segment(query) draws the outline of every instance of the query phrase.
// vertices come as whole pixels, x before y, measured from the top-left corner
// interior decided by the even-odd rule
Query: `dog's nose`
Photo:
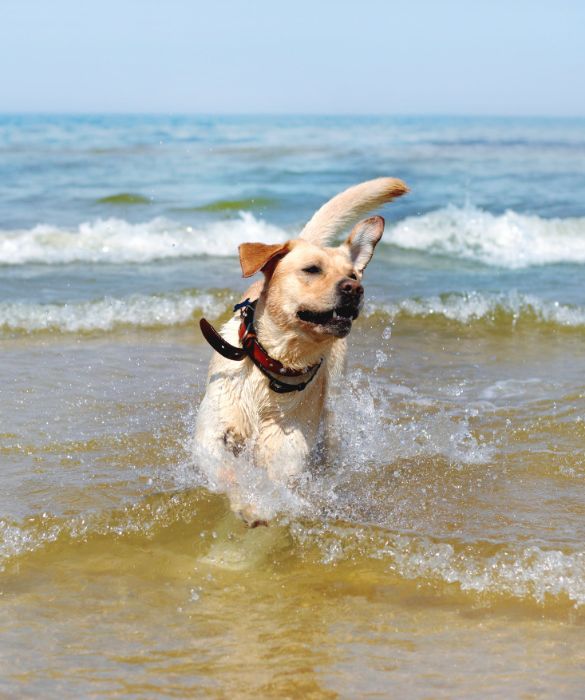
[[[343,278],[338,284],[338,288],[339,292],[343,295],[359,296],[359,295],[363,294],[363,288],[359,281],[349,278]]]

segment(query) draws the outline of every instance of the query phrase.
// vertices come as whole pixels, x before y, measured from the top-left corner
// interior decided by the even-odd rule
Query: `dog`
[[[243,453],[274,482],[287,484],[301,473],[315,444],[324,416],[330,385],[342,373],[346,352],[346,339],[363,305],[363,274],[383,233],[385,222],[381,216],[373,216],[357,223],[346,240],[336,248],[326,245],[366,213],[408,192],[407,186],[398,178],[379,178],[356,185],[337,195],[318,210],[304,228],[299,237],[281,244],[243,243],[238,248],[243,277],[248,278],[262,271],[263,279],[253,284],[234,308],[235,314],[218,332],[203,318],[200,322],[202,333],[215,350],[209,368],[206,391],[199,410],[195,433],[196,445],[225,468],[220,474],[228,493],[232,509],[251,527],[267,523],[267,517],[251,503],[243,502],[236,483],[237,458]]]

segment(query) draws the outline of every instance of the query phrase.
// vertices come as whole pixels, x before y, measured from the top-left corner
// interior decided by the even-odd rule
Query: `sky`
[[[0,0],[0,112],[148,113],[433,114],[585,116],[585,0],[351,0],[206,0]]]

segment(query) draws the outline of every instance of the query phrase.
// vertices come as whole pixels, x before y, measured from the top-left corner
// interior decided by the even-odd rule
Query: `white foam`
[[[523,548],[511,546],[486,558],[477,555],[470,546],[460,550],[448,543],[436,543],[426,538],[412,538],[399,535],[385,551],[392,558],[397,572],[407,578],[439,579],[448,583],[456,583],[464,591],[502,594],[522,598],[529,597],[540,603],[544,603],[547,596],[558,597],[564,595],[577,606],[585,605],[585,552],[576,552],[568,554],[558,550],[544,550],[536,546],[530,546]]]
[[[92,301],[60,304],[45,304],[22,302],[0,302],[0,330],[11,332],[37,332],[48,331],[71,332],[109,331],[120,326],[129,326],[139,328],[166,327],[188,323],[197,312],[216,319],[228,309],[233,300],[228,293],[186,291],[157,295],[136,294],[121,298],[108,297]],[[521,322],[546,323],[568,328],[580,328],[585,326],[585,309],[541,300],[536,297],[514,293],[504,294],[483,294],[482,293],[454,294],[418,299],[405,299],[396,303],[368,304],[365,311],[366,317],[375,313],[386,314],[391,321],[403,318],[442,318],[465,325],[476,322],[492,325],[508,324],[511,328]]]
[[[366,314],[370,315],[378,311],[385,311],[391,318],[408,317],[423,318],[440,317],[463,324],[481,321],[494,324],[505,322],[514,325],[521,321],[530,321],[538,323],[548,323],[565,327],[580,327],[585,325],[585,311],[583,307],[566,305],[555,301],[546,301],[535,296],[511,292],[498,294],[492,293],[468,292],[470,293],[454,293],[417,299],[409,298],[395,303],[378,305],[370,304],[366,306]]]
[[[307,524],[296,522],[291,525],[292,536],[303,547],[317,545],[321,555],[321,562],[325,564],[352,559],[357,555],[387,562],[389,570],[403,578],[434,584],[438,582],[456,585],[460,590],[481,595],[506,596],[532,601],[542,605],[565,598],[577,608],[585,604],[585,551],[564,552],[556,549],[545,549],[535,545],[510,544],[491,547],[482,542],[459,543],[434,540],[428,537],[392,532],[383,529],[375,533],[360,526],[337,526],[331,523]]]
[[[174,521],[177,507],[181,508],[181,497],[176,494],[153,500],[140,500],[136,503],[126,505],[119,510],[86,512],[63,518],[45,512],[37,517],[31,517],[22,522],[12,522],[0,517],[0,571],[3,571],[7,561],[24,554],[36,551],[60,539],[67,537],[77,541],[85,539],[89,534],[108,535],[112,534],[116,536],[131,533],[147,535],[160,526],[165,526]],[[184,520],[189,516],[196,517],[196,510],[188,503],[181,516]],[[189,495],[184,496],[189,500]]]
[[[230,306],[223,297],[207,293],[190,292],[186,292],[162,295],[134,295],[124,298],[105,298],[100,300],[76,303],[56,304],[40,304],[20,302],[0,302],[0,330],[24,332],[54,331],[69,332],[108,331],[120,326],[146,327],[171,326],[185,323],[192,319],[195,311],[215,318]]]
[[[474,207],[462,207],[449,206],[421,216],[408,218],[386,230],[383,241],[402,248],[478,262],[489,265],[514,269],[537,265],[560,263],[585,264],[585,218],[545,219],[509,211],[501,215],[494,215]]]
[[[48,264],[64,264],[77,262],[94,263],[145,263],[156,260],[210,255],[217,256],[235,256],[239,243],[255,241],[277,243],[288,239],[284,230],[256,219],[251,213],[241,212],[238,219],[211,223],[203,228],[196,228],[161,218],[157,218],[145,223],[132,224],[124,220],[112,218],[91,223],[83,223],[76,229],[68,229],[42,224],[26,230],[0,231],[0,264],[19,265],[35,263]]]
[[[133,224],[121,219],[112,218],[83,223],[76,228],[63,228],[45,224],[38,225],[31,229],[0,231],[0,264],[18,265],[34,263],[49,264],[64,264],[76,262],[109,263],[146,263],[156,260],[210,255],[217,256],[234,256],[240,243],[258,240],[267,243],[282,242],[291,236],[281,228],[257,219],[249,212],[240,212],[239,218],[210,223],[200,229],[163,218]],[[585,218],[545,219],[509,211],[499,216],[471,207],[449,206],[418,217],[410,217],[393,226],[387,227],[383,242],[403,248],[509,268],[517,268],[555,263],[585,263]]]

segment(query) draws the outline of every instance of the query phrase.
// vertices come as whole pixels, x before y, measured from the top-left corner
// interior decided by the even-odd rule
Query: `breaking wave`
[[[195,314],[205,314],[217,319],[229,306],[228,293],[220,290],[214,293],[189,290],[183,292],[160,295],[134,295],[124,298],[104,298],[99,300],[76,303],[54,304],[41,304],[21,302],[0,302],[0,330],[7,332],[40,332],[47,331],[68,333],[102,331],[110,331],[120,327],[149,328],[166,327],[185,324],[193,319]]]
[[[111,264],[146,263],[163,259],[185,258],[208,255],[217,256],[235,256],[240,243],[248,241],[261,241],[273,244],[286,240],[287,235],[284,230],[257,219],[251,213],[241,212],[238,219],[209,223],[204,229],[188,226],[163,218],[157,218],[145,223],[132,224],[122,219],[112,218],[82,224],[76,229],[68,229],[42,224],[27,230],[0,231],[0,265],[92,263],[107,263]]]
[[[91,263],[147,263],[157,260],[206,256],[236,256],[239,243],[254,241],[273,243],[281,242],[297,234],[255,218],[251,212],[241,211],[238,218],[208,223],[201,227],[188,226],[165,218],[158,218],[142,223],[130,223],[117,217],[82,223],[76,228],[62,228],[45,224],[38,225],[31,229],[0,231],[0,265]],[[476,208],[449,206],[421,216],[407,218],[395,225],[388,226],[383,242],[394,247],[512,269],[541,265],[564,263],[585,264],[585,218],[545,219],[509,211],[501,215],[495,215]]]
[[[495,294],[475,292],[467,293],[452,293],[423,298],[409,298],[395,303],[371,304],[366,307],[366,312],[371,316],[381,313],[386,314],[392,319],[411,318],[452,322],[466,326],[479,324],[486,328],[503,329],[521,326],[547,326],[570,329],[580,329],[585,327],[585,308],[553,301],[545,301],[533,295],[527,295],[514,292]]]
[[[281,524],[289,532],[298,557],[313,560],[325,568],[337,565],[345,561],[368,566],[368,562],[378,562],[388,578],[430,587],[436,592],[448,596],[454,591],[493,600],[512,598],[544,607],[557,606],[580,608],[585,604],[585,552],[549,549],[533,544],[491,544],[485,541],[460,542],[456,538],[440,541],[432,538],[388,530],[350,522],[295,519]],[[45,514],[30,518],[24,524],[0,519],[0,572],[17,560],[33,556],[56,543],[67,548],[96,537],[105,538],[112,543],[130,536],[149,542],[165,535],[165,530],[177,524],[187,524],[190,532],[201,532],[198,556],[206,561],[206,539],[228,552],[239,526],[234,515],[232,532],[223,543],[214,530],[212,538],[201,537],[214,528],[227,507],[224,498],[198,488],[180,493],[160,493],[118,510],[61,518]]]
[[[334,564],[360,555],[385,562],[389,574],[435,588],[442,587],[446,594],[450,586],[464,592],[481,596],[514,598],[541,605],[567,603],[577,608],[585,605],[585,551],[566,552],[556,549],[548,549],[532,544],[493,544],[483,541],[464,543],[456,541],[438,541],[431,538],[382,530],[373,532],[362,527],[312,527],[294,523],[292,530],[302,545],[318,544],[323,564]]]
[[[0,331],[11,333],[59,332],[64,333],[91,332],[107,332],[122,327],[157,329],[187,324],[200,314],[216,320],[229,312],[237,294],[227,290],[211,290],[203,291],[190,289],[174,293],[147,295],[137,294],[121,298],[108,297],[76,303],[46,304],[23,302],[0,302]],[[455,293],[423,298],[410,298],[392,303],[368,303],[362,320],[357,323],[373,323],[378,319],[385,323],[409,319],[421,319],[427,324],[453,323],[466,327],[479,328],[489,331],[506,331],[526,327],[577,330],[585,330],[585,308],[546,301],[533,296],[515,293],[501,294]]]
[[[385,243],[406,249],[471,261],[493,266],[516,269],[540,265],[564,263],[585,264],[585,218],[545,219],[509,211],[501,215],[495,215],[477,208],[449,206],[418,217],[410,217],[389,228],[384,237]]]

